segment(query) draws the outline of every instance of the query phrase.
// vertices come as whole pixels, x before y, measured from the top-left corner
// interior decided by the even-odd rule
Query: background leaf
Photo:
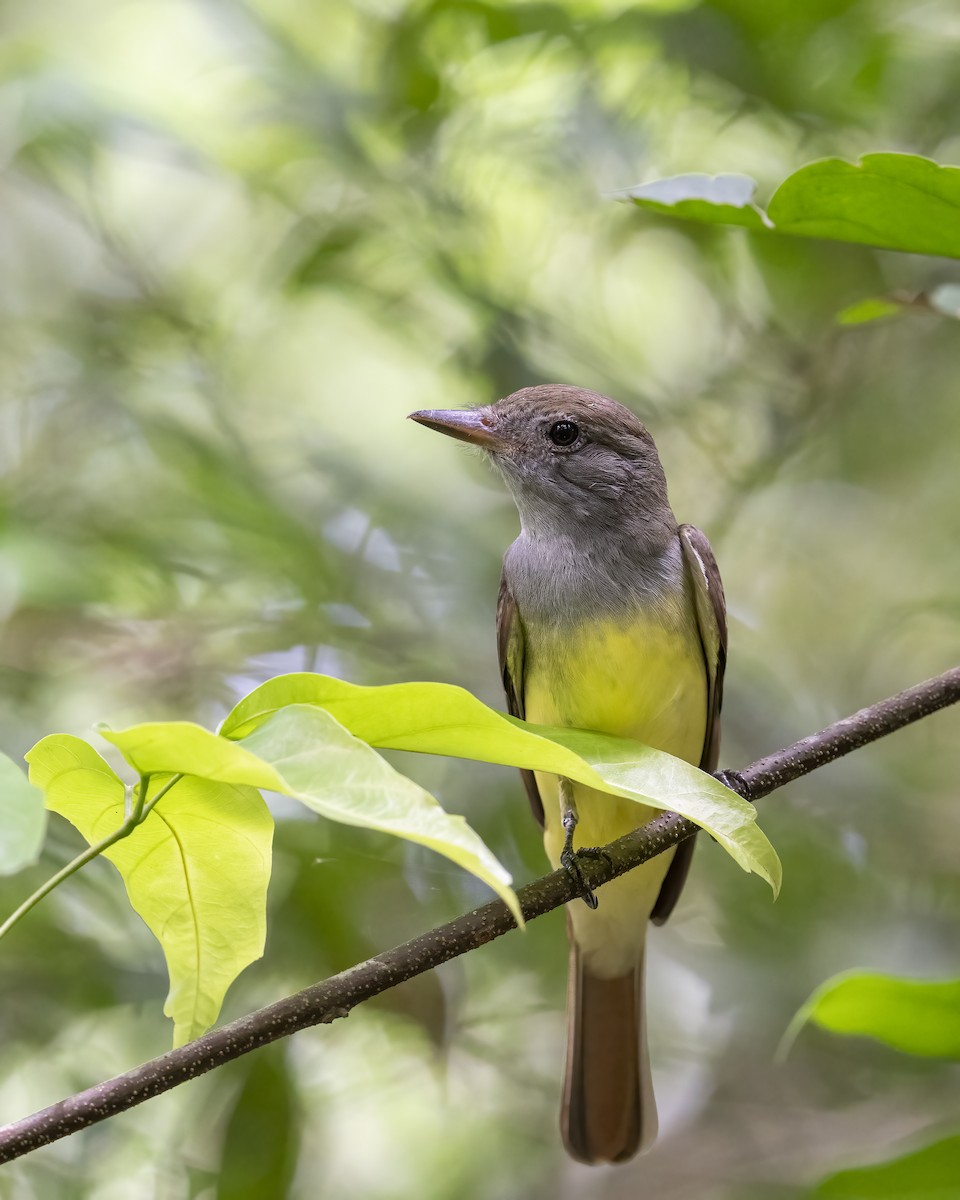
[[[960,258],[960,168],[942,165],[921,156],[896,153],[866,154],[855,164],[836,157],[811,162],[786,178],[773,194],[765,214],[753,203],[749,180],[738,185],[739,204],[723,199],[730,186],[726,181],[744,176],[680,176],[645,184],[620,194],[639,206],[684,219],[732,224],[757,230],[855,243],[906,252]]]
[[[839,976],[826,982],[817,990],[797,1016],[797,1025],[807,1020],[835,1033],[871,1037],[897,1049],[914,1055],[960,1059],[960,980],[938,981],[911,980],[878,974],[858,972]]]
[[[960,258],[960,168],[944,166],[921,156],[893,153],[864,154],[856,165],[835,157],[808,164],[784,180],[771,199],[767,213],[775,229],[780,232],[845,241],[922,254]]]
[[[175,1046],[200,1035],[216,1021],[227,989],[239,973],[263,953],[273,822],[264,802],[254,788],[189,777],[179,781],[131,834],[103,852],[119,870],[132,905],[161,943],[169,971],[170,989],[163,1011],[175,1022]],[[70,821],[91,844],[103,839],[124,820],[124,784],[98,753],[83,740],[67,735],[50,735],[28,753],[32,780],[44,790],[47,806]],[[151,796],[166,782],[164,775],[151,779]]]
[[[446,813],[432,796],[398,772],[364,742],[355,738],[326,711],[306,705],[291,705],[277,711],[241,741],[232,741],[185,722],[147,723],[120,731],[100,729],[103,736],[121,749],[127,759],[142,772],[182,773],[269,789],[293,797],[332,821],[382,831],[430,847],[483,880],[508,904],[520,925],[523,919],[507,872],[462,817]]]
[[[221,1168],[216,1178],[216,1200],[286,1200],[296,1165],[302,1119],[285,1043],[281,1042],[241,1060],[235,1071],[242,1074],[242,1084],[230,1111],[223,1138]]]
[[[812,1193],[811,1200],[956,1200],[960,1175],[960,1136],[951,1136],[905,1155],[879,1164],[841,1171],[822,1181]]]
[[[23,770],[5,755],[0,754],[0,875],[14,874],[36,860],[42,846],[46,825],[46,815],[42,793],[30,784]]]
[[[653,181],[613,194],[611,198],[632,200],[645,208],[672,216],[709,223],[732,224],[758,230],[769,228],[769,220],[755,202],[756,181],[746,176],[729,174],[715,176],[693,173]]]
[[[896,301],[885,297],[868,297],[842,309],[837,315],[837,323],[843,325],[853,325],[864,324],[902,313],[904,306]]]
[[[276,678],[262,685],[240,701],[224,721],[221,732],[229,737],[244,734],[285,703],[304,703],[322,706],[365,742],[385,748],[459,757],[551,772],[654,807],[676,811],[708,830],[744,869],[760,874],[777,893],[782,873],[774,849],[756,824],[754,807],[698,768],[639,743],[586,731],[531,725],[494,711],[462,688],[436,683],[409,683],[365,688],[329,676],[301,673]]]

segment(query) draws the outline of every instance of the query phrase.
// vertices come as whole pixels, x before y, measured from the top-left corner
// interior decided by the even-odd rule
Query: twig
[[[354,1007],[402,982],[495,939],[516,927],[507,907],[498,899],[320,983],[243,1017],[188,1044],[0,1129],[0,1163],[6,1162],[126,1110],[255,1049],[303,1029],[345,1017]],[[960,666],[846,718],[737,772],[720,773],[726,782],[747,799],[755,800],[835,759],[960,700]],[[588,887],[595,889],[696,833],[698,826],[674,813],[665,813],[606,847],[607,856],[583,864]],[[578,891],[567,871],[560,870],[517,889],[524,916],[529,921],[576,898]]]
[[[145,819],[172,787],[184,777],[177,773],[150,800],[146,800],[150,779],[150,775],[142,775],[137,790],[136,798],[131,806],[128,792],[125,798],[125,805],[129,810],[120,826],[100,841],[91,845],[44,882],[0,925],[0,939],[4,936],[44,898],[74,874],[118,842],[129,836]]]

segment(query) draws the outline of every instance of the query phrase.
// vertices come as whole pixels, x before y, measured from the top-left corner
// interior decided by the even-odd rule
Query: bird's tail
[[[642,957],[635,970],[621,977],[606,980],[590,974],[583,964],[577,945],[571,939],[568,996],[568,1047],[561,1124],[564,1143],[571,1156],[584,1163],[623,1162],[652,1143],[657,1134],[657,1117],[651,1079],[644,1014],[644,973]]]

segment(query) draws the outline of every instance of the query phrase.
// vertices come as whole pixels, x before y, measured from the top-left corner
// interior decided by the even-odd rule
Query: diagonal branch
[[[117,1077],[90,1088],[0,1130],[0,1163],[6,1162],[126,1110],[251,1051],[300,1030],[346,1016],[354,1007],[402,982],[495,939],[516,927],[507,907],[499,899],[304,990],[247,1015]],[[720,773],[725,782],[745,798],[753,801],[778,789],[786,783],[960,700],[960,671],[958,667],[852,715],[737,772]],[[674,813],[664,813],[605,848],[608,858],[591,859],[584,872],[591,888],[598,887],[695,834],[698,826]],[[531,920],[578,897],[578,890],[566,871],[560,870],[517,889],[525,919]]]

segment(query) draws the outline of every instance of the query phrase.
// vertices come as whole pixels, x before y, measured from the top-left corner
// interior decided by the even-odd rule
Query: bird
[[[497,608],[497,648],[508,711],[536,725],[576,727],[633,739],[712,771],[716,768],[727,644],[725,599],[717,565],[708,538],[695,526],[677,523],[668,499],[666,480],[653,438],[633,410],[604,395],[567,384],[526,387],[491,404],[469,409],[422,410],[409,415],[421,425],[481,448],[498,470],[517,507],[521,530],[504,555]],[[523,781],[552,866],[564,866],[578,881],[584,903],[574,902],[566,908],[569,939],[568,1038],[560,1121],[564,1146],[573,1159],[586,1163],[622,1163],[651,1145],[658,1132],[644,1014],[644,959],[648,924],[667,920],[686,881],[694,844],[692,838],[605,885],[599,898],[587,887],[579,865],[584,855],[647,822],[655,810],[540,771],[522,771]]]

